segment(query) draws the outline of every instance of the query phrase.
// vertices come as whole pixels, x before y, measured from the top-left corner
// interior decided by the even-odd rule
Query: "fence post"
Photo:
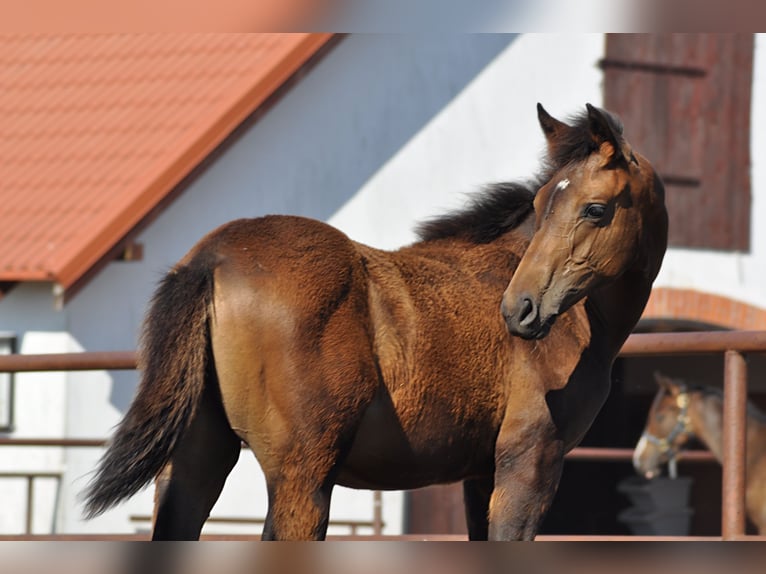
[[[383,526],[382,507],[382,495],[381,491],[377,490],[373,492],[373,534],[378,536],[382,535]]]
[[[722,538],[727,541],[745,534],[745,484],[746,438],[747,374],[745,359],[740,352],[728,349],[725,353],[724,378],[723,431],[722,441],[723,449],[722,474]]]

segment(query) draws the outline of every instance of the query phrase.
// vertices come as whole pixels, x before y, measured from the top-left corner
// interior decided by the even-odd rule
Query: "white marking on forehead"
[[[556,189],[559,190],[563,190],[567,188],[571,182],[567,179],[563,179],[556,185]]]

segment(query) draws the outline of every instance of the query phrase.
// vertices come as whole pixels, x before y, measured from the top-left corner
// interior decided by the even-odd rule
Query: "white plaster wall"
[[[540,101],[552,115],[563,119],[584,110],[585,102],[602,105],[602,75],[596,64],[604,52],[604,34],[555,35],[551,34],[525,34],[520,36],[489,65],[366,181],[357,194],[341,207],[329,220],[356,240],[383,248],[396,248],[415,240],[414,227],[423,219],[463,206],[471,193],[492,182],[527,178],[534,174],[544,149],[544,140],[537,120],[536,105]]]
[[[575,3],[570,0],[516,0],[512,2],[501,0],[485,0],[478,2],[471,0],[420,0],[416,2],[405,0],[389,0],[385,2],[377,2],[370,0],[355,0],[348,2],[338,2],[336,11],[329,11],[328,24],[317,29],[350,30],[361,32],[420,32],[424,30],[472,32],[504,32],[530,30],[553,32],[608,30],[615,32],[637,31],[644,22],[631,0],[581,0]]]
[[[755,45],[751,115],[752,120],[751,135],[751,248],[749,253],[718,252],[706,250],[673,248],[668,250],[660,273],[654,286],[694,289],[728,297],[766,309],[766,34],[757,34]]]
[[[0,317],[0,331],[16,334],[18,353],[62,353],[72,351],[71,340],[65,331],[64,313],[56,311],[53,305],[52,286],[48,284],[21,285],[9,293],[2,301]],[[26,437],[64,437],[67,413],[63,407],[66,399],[67,373],[19,373],[15,375],[14,412],[13,430],[5,436]],[[61,448],[5,447],[0,449],[0,472],[44,472],[63,473],[65,466],[64,452]],[[0,534],[16,534],[24,531],[26,524],[26,507],[29,487],[26,478],[2,478],[0,482]],[[48,533],[53,530],[60,482],[51,478],[34,479],[32,487],[35,502],[32,523],[32,533]]]
[[[61,408],[66,396],[66,373],[18,373],[15,379],[15,430],[10,436],[29,437],[63,437],[65,410]],[[65,463],[62,448],[5,447],[0,450],[0,469],[4,472],[46,472],[63,473]],[[0,513],[0,534],[13,534],[23,532],[26,524],[26,506],[29,486],[26,478],[3,478],[0,482],[0,499],[3,509]],[[53,478],[39,478],[34,480],[32,486],[35,503],[32,528],[33,533],[48,533],[52,531],[59,481]],[[57,352],[68,352],[68,336],[63,333],[53,334],[49,333],[29,332],[25,336],[19,350],[23,352],[42,352],[41,349],[53,349]]]

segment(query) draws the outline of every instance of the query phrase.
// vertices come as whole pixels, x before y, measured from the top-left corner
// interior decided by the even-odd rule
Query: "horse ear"
[[[537,103],[538,120],[549,145],[551,145],[566,132],[572,128],[563,122],[554,118],[543,108],[542,104]]]
[[[654,371],[653,375],[656,383],[660,386],[664,387],[671,382],[670,378],[664,375],[659,371]]]
[[[620,134],[616,131],[606,112],[589,104],[586,104],[588,119],[588,125],[591,137],[596,145],[609,161],[619,160],[620,158],[625,159],[621,148],[620,139]]]
[[[677,394],[679,390],[673,379],[669,377],[664,375],[658,371],[654,371],[654,378],[659,387],[666,391],[668,393],[672,395]]]

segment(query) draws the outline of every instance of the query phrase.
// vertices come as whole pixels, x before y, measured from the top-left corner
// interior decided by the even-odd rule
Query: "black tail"
[[[142,375],[137,394],[100,462],[95,476],[84,493],[86,517],[91,518],[137,493],[151,481],[169,461],[175,446],[188,427],[199,403],[205,383],[210,354],[208,318],[213,294],[213,266],[209,258],[199,254],[187,264],[178,266],[163,279],[154,295],[144,324],[138,362]]]

